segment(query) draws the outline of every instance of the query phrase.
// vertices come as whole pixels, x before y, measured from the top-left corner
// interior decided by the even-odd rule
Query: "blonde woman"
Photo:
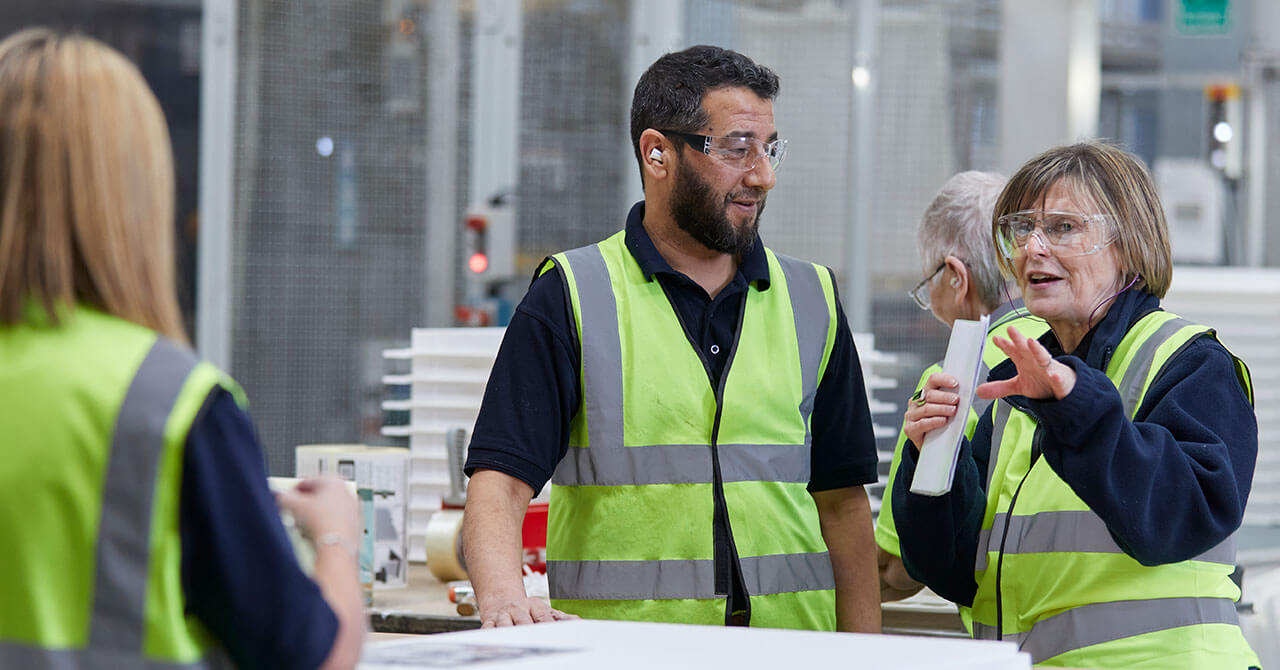
[[[1015,279],[1029,313],[1045,320],[1051,330],[1034,340],[1014,327],[992,341],[1007,357],[976,390],[979,397],[994,399],[961,451],[951,492],[933,498],[908,491],[922,437],[957,411],[956,380],[940,372],[927,379],[920,400],[907,410],[903,429],[908,437],[892,498],[906,571],[938,593],[972,609],[973,637],[1014,641],[1037,665],[1118,669],[1245,670],[1259,664],[1238,626],[1235,605],[1241,592],[1230,578],[1235,562],[1234,533],[1242,522],[1257,453],[1257,429],[1248,370],[1221,345],[1212,329],[1161,310],[1160,301],[1172,281],[1171,253],[1163,210],[1148,172],[1136,157],[1112,145],[1093,142],[1054,148],[1032,159],[1012,176],[996,204],[992,230],[1003,272]]]
[[[0,41],[0,436],[0,538],[0,667],[205,667],[226,654],[240,667],[353,667],[364,635],[353,547],[359,531],[355,502],[337,480],[315,480],[281,496],[280,501],[307,528],[317,548],[315,582],[298,569],[267,486],[260,447],[235,383],[189,350],[177,308],[173,274],[173,167],[166,125],[156,100],[137,70],[117,52],[89,38],[32,28]]]

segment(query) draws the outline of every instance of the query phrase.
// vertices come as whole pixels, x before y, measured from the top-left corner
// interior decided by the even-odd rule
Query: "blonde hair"
[[[1151,294],[1163,299],[1171,283],[1172,265],[1168,231],[1165,216],[1151,176],[1139,158],[1115,145],[1094,141],[1053,148],[1031,159],[1014,174],[997,202],[992,221],[992,232],[994,237],[998,218],[1004,214],[1041,207],[1047,193],[1054,184],[1062,182],[1074,193],[1101,210],[1093,213],[1106,214],[1114,224],[1117,234],[1116,253],[1126,283],[1134,279]],[[1013,274],[1012,261],[1000,255],[1000,266],[1006,273]]]
[[[187,342],[176,298],[173,249],[174,177],[168,130],[159,104],[137,69],[118,52],[91,38],[37,28],[22,31],[0,42],[0,260],[0,325],[27,321],[29,307],[39,308],[55,324],[78,305],[86,305],[149,328],[180,342]]]

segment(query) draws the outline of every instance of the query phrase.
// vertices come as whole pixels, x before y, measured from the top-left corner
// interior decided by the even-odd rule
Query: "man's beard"
[[[754,219],[738,228],[728,220],[726,209],[738,193],[731,193],[721,199],[716,197],[709,184],[691,171],[684,171],[679,174],[671,199],[670,212],[678,227],[704,246],[714,251],[733,254],[740,259],[746,256],[752,249],[765,203],[765,192],[759,191],[751,193],[758,204]]]

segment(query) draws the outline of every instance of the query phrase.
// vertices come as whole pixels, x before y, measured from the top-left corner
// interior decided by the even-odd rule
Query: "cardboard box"
[[[407,585],[407,567],[406,503],[408,492],[409,450],[395,447],[372,447],[361,445],[301,445],[295,448],[295,461],[297,477],[306,477],[333,473],[346,480],[355,482],[361,501],[371,501],[373,523],[366,523],[364,543],[372,545],[371,579],[375,590],[402,587]]]

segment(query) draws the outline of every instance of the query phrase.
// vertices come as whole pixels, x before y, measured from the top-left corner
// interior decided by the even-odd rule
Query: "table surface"
[[[372,630],[379,633],[407,633],[420,634],[477,629],[481,625],[477,616],[462,616],[457,613],[455,604],[448,600],[448,586],[434,577],[424,563],[411,563],[408,572],[408,586],[395,589],[375,590],[369,611]],[[967,637],[954,605],[927,591],[907,599],[882,605],[883,628],[886,633],[954,637]]]
[[[361,667],[365,670],[406,670],[410,668],[466,667],[507,668],[511,670],[593,670],[605,667],[614,670],[703,670],[720,667],[755,668],[784,668],[801,664],[821,667],[849,665],[900,670],[932,670],[940,667],[969,670],[1029,670],[1030,658],[1012,643],[887,635],[838,634],[763,628],[756,629],[617,621],[577,620],[547,624],[421,636],[370,644],[364,651]]]

